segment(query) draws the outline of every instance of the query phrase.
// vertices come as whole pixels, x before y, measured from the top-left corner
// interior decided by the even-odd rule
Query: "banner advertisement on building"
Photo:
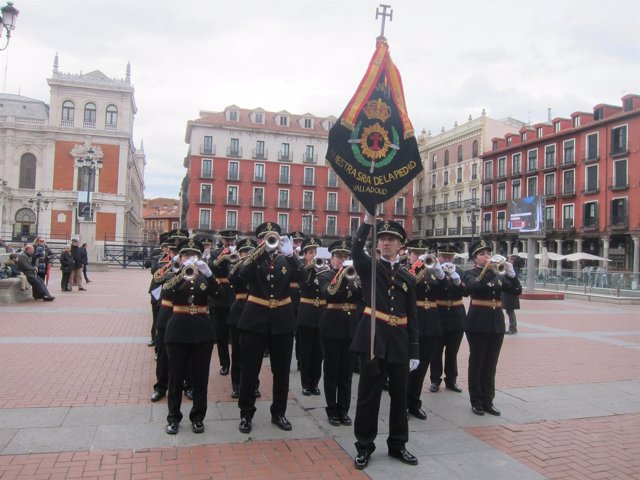
[[[527,197],[514,199],[509,200],[507,210],[507,230],[512,233],[516,232],[521,234],[528,233],[543,233],[544,231],[542,212],[543,201],[544,197],[540,196],[531,196]]]

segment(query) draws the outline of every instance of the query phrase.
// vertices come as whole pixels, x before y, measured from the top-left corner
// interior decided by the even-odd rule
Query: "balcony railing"
[[[305,152],[303,155],[303,162],[305,163],[312,164],[317,164],[318,154],[309,154]]]
[[[593,152],[585,152],[583,163],[594,163],[599,161],[599,156],[597,153]]]
[[[335,178],[329,177],[327,183],[327,187],[334,188],[340,187],[339,186],[339,184],[337,178]]]
[[[252,149],[252,159],[263,160],[267,159],[268,157],[268,151]]]
[[[202,179],[214,179],[213,172],[209,170],[205,170],[201,172],[200,177]]]
[[[291,204],[289,200],[283,200],[279,199],[277,205],[279,209],[289,209],[291,208]]]
[[[351,213],[360,213],[361,210],[360,205],[361,204],[352,204],[351,206],[350,204],[349,211]]]
[[[568,188],[564,188],[560,194],[561,197],[568,197],[575,196],[576,192],[574,187],[566,187]]]
[[[238,197],[234,197],[228,196],[226,197],[225,198],[225,205],[232,206],[237,206],[239,205],[239,201]]]
[[[230,146],[229,145],[226,152],[228,157],[232,157],[241,158],[243,155],[242,147],[235,148]]]
[[[335,202],[327,202],[326,207],[326,211],[338,211],[338,204]]]
[[[394,215],[401,216],[405,216],[406,214],[406,209],[403,207],[396,207],[394,210]]]
[[[306,211],[315,210],[315,202],[303,201],[302,203],[301,201],[300,208],[303,210],[308,210]]]
[[[265,175],[254,175],[253,180],[253,182],[260,183],[264,183],[266,182],[266,178]]]
[[[315,186],[315,179],[313,178],[306,178],[306,176],[303,180],[303,185],[306,186]]]
[[[448,229],[448,235],[460,235],[460,231],[462,230],[458,227],[451,227],[449,228]]]
[[[626,229],[628,226],[628,216],[626,215],[621,215],[619,216],[612,216],[611,221],[611,228],[614,229]]]
[[[465,235],[478,235],[478,228],[476,225],[475,229],[472,227],[463,227],[462,230],[462,234]]]
[[[595,186],[591,185],[593,186],[588,186],[584,189],[582,193],[583,193],[586,195],[595,194],[599,193],[600,190],[598,186]]]
[[[201,195],[199,202],[199,203],[206,204],[213,204],[213,197],[210,195]]]
[[[622,145],[617,148],[612,148],[610,152],[610,156],[615,157],[628,155],[629,151],[627,145],[625,144],[626,145]]]
[[[268,205],[267,204],[265,200],[264,197],[253,197],[251,202],[251,206],[253,207],[260,208],[264,208]]]
[[[432,237],[434,235],[434,231],[431,229],[426,229],[425,232],[425,236],[428,237]]]
[[[413,214],[415,215],[419,215],[423,213],[423,208],[421,207],[414,207],[413,210]]]
[[[439,228],[435,229],[435,236],[446,236],[447,229],[445,228]]]
[[[203,144],[201,145],[200,146],[200,154],[203,155],[215,155],[216,153],[216,149],[215,145],[207,145]]]
[[[575,166],[575,160],[572,155],[572,157],[568,158],[565,157],[561,165],[561,167],[566,168]]]
[[[545,222],[545,226],[546,232],[550,232],[554,230],[554,220],[552,219],[546,219]]]
[[[279,175],[278,182],[280,184],[290,184],[291,182],[290,176],[288,175],[281,175],[280,177]]]
[[[583,229],[586,230],[598,230],[598,218],[596,217],[587,217],[589,218],[584,218],[583,223]]]
[[[232,181],[240,181],[241,177],[239,173],[240,172],[228,172],[227,175],[227,180]]]
[[[279,151],[278,154],[278,160],[280,161],[287,162],[291,162],[293,158],[291,152],[287,152]]]

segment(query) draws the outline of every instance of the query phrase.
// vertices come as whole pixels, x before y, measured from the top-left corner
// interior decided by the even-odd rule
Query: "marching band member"
[[[324,356],[323,379],[327,413],[329,424],[336,426],[342,425],[350,426],[353,422],[348,414],[350,410],[352,378],[356,356],[349,350],[359,319],[357,312],[362,299],[362,292],[354,270],[352,275],[348,275],[348,270],[344,264],[349,258],[351,247],[351,241],[346,239],[333,242],[328,248],[331,254],[330,269],[319,273],[317,277],[321,291],[327,303],[320,321],[320,339]]]
[[[204,246],[198,241],[191,238],[180,242],[178,246],[182,269],[164,283],[163,290],[167,292],[166,298],[173,302],[172,314],[167,324],[165,339],[169,362],[169,390],[167,423],[165,430],[167,434],[177,434],[183,416],[180,410],[185,373],[191,361],[193,404],[189,415],[193,433],[203,433],[205,428],[203,423],[207,409],[207,393],[211,358],[215,339],[215,329],[210,317],[207,299],[219,289],[216,279],[206,262],[200,259]]]
[[[219,373],[224,376],[229,374],[231,361],[229,351],[229,330],[227,324],[227,318],[229,314],[229,310],[234,299],[232,290],[229,283],[228,274],[231,267],[229,260],[230,255],[235,252],[235,246],[238,232],[235,230],[224,230],[220,232],[222,246],[211,252],[208,264],[216,277],[220,286],[217,292],[210,302],[210,312],[216,328],[218,357],[220,365]]]
[[[446,282],[445,274],[440,264],[434,256],[426,255],[428,246],[423,239],[413,239],[405,244],[408,250],[407,257],[408,262],[405,267],[410,274],[414,276],[416,283],[416,299],[420,349],[420,365],[409,374],[407,397],[408,412],[418,419],[427,420],[427,414],[422,408],[421,394],[424,381],[436,341],[442,336],[442,331],[436,303],[436,298],[442,291]]]
[[[328,269],[323,263],[320,267],[315,264],[318,247],[323,244],[318,237],[310,237],[302,241],[300,250],[303,254],[302,260],[306,268],[306,279],[300,283],[300,296],[297,317],[297,341],[299,345],[300,354],[299,361],[302,390],[303,395],[307,396],[314,395],[322,395],[318,386],[322,373],[322,365],[323,357],[319,334],[319,322],[326,304],[321,292],[317,276],[319,271]]]
[[[472,411],[477,415],[489,414],[499,416],[500,412],[493,404],[495,393],[495,378],[498,360],[505,333],[505,325],[501,299],[502,292],[520,296],[522,288],[511,263],[505,261],[504,256],[491,257],[491,247],[486,244],[484,240],[480,239],[470,245],[470,255],[475,267],[466,271],[463,278],[471,298],[469,309],[465,321],[465,331],[469,345],[468,385]]]
[[[444,379],[446,388],[455,392],[463,392],[457,383],[458,370],[457,357],[461,342],[464,335],[463,324],[466,315],[462,297],[468,295],[461,280],[461,270],[454,266],[453,262],[456,253],[460,253],[457,245],[451,243],[438,245],[438,262],[452,270],[444,289],[439,292],[436,302],[442,327],[442,336],[438,338],[431,358],[430,375],[430,392],[437,392],[442,381],[443,367],[442,357],[444,353]]]
[[[389,394],[391,398],[389,425],[389,434],[387,440],[388,454],[407,464],[418,465],[418,459],[406,450],[405,445],[408,440],[407,397],[407,382],[409,371],[415,370],[419,364],[419,346],[416,310],[415,281],[409,273],[400,267],[398,252],[406,237],[404,229],[399,223],[392,221],[379,222],[376,226],[378,235],[377,246],[380,251],[380,259],[375,262],[376,296],[376,309],[374,319],[371,307],[372,258],[364,253],[364,246],[375,219],[367,211],[364,221],[355,234],[352,247],[352,256],[355,268],[361,280],[366,305],[363,316],[356,330],[351,350],[361,355],[361,369],[354,426],[357,452],[354,462],[356,469],[364,469],[368,465],[369,459],[375,448],[374,442],[378,432],[378,417],[382,391],[385,379],[389,377]],[[373,320],[375,330],[374,359],[370,361],[371,324]]]
[[[238,429],[244,434],[252,431],[252,419],[255,413],[255,395],[256,385],[263,359],[263,353],[268,346],[271,356],[271,369],[273,376],[273,402],[271,406],[271,422],[286,431],[292,430],[292,425],[285,416],[289,386],[289,374],[293,345],[293,338],[296,320],[289,291],[291,282],[300,282],[304,280],[305,270],[297,255],[294,255],[292,240],[287,236],[280,237],[280,226],[273,222],[266,222],[256,227],[256,237],[262,241],[258,248],[242,262],[239,268],[239,277],[248,285],[249,295],[238,324],[240,335],[242,370],[238,405],[240,409],[241,419]]]

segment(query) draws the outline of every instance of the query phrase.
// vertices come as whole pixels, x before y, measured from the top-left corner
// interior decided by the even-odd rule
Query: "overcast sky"
[[[138,111],[133,129],[137,148],[143,140],[147,160],[145,197],[178,196],[187,146],[184,141],[187,120],[198,118],[200,110],[219,111],[230,105],[321,116],[340,115],[358,85],[372,55],[381,23],[374,18],[380,1],[261,0],[13,0],[20,13],[9,49],[0,53],[4,91],[49,102],[47,79],[51,77],[55,52],[59,54],[61,73],[85,73],[98,69],[110,77],[123,78],[129,61]],[[393,7],[393,20],[387,23],[385,32],[393,59],[402,74],[408,110],[416,132],[426,129],[436,133],[480,115],[483,107],[491,118],[511,117],[534,123],[547,120],[547,107],[552,109],[552,117],[569,115],[576,110],[590,111],[597,102],[619,105],[622,95],[640,92],[640,0],[534,0],[441,0],[387,1]]]

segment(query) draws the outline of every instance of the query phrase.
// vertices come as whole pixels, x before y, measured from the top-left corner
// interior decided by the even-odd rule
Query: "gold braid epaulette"
[[[182,272],[180,272],[180,273],[166,280],[165,281],[163,285],[163,290],[172,288],[181,281],[182,281]]]

